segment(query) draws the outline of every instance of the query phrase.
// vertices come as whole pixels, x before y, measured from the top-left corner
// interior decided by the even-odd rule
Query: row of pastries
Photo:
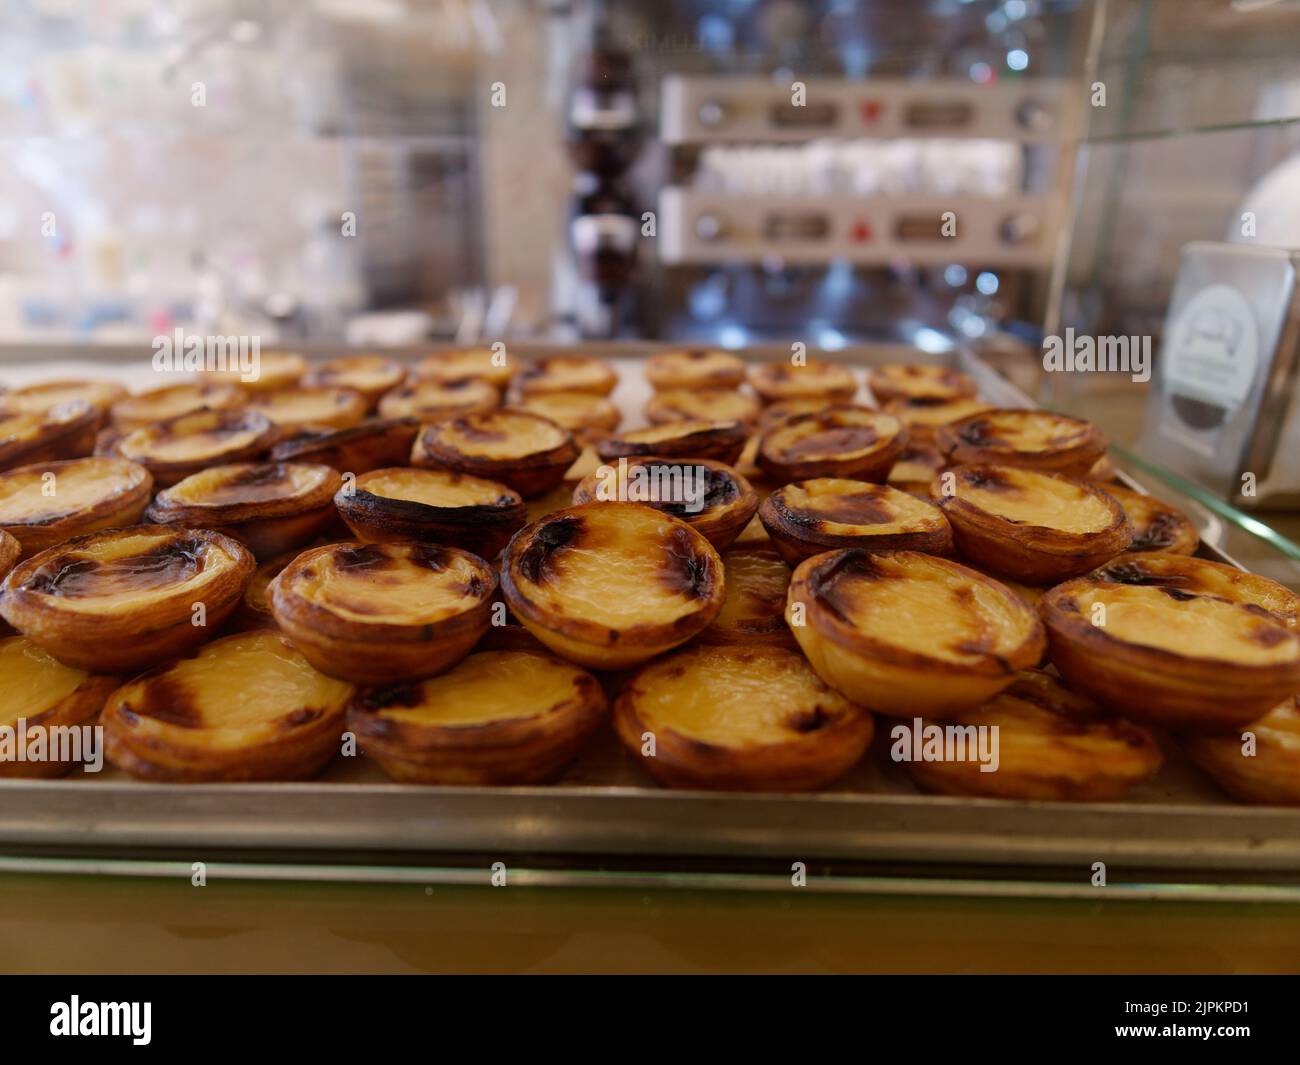
[[[523,784],[553,780],[601,730],[612,730],[637,762],[664,786],[781,791],[826,788],[861,761],[875,736],[897,723],[997,727],[1001,750],[997,772],[953,758],[906,763],[918,787],[942,794],[1073,800],[1111,800],[1158,773],[1168,749],[1179,749],[1245,802],[1300,803],[1300,597],[1270,580],[1196,557],[1196,526],[1171,506],[1114,484],[1104,436],[1089,422],[1049,412],[993,408],[961,372],[922,364],[872,367],[866,403],[849,368],[813,360],[752,364],[715,349],[660,352],[638,368],[652,389],[640,428],[623,429],[611,364],[570,353],[523,363],[497,349],[434,352],[412,365],[374,354],[310,364],[292,352],[264,352],[258,380],[214,372],[137,395],[109,382],[61,380],[0,394],[0,620],[0,724],[103,725],[108,759],[142,781],[218,781],[308,779],[339,755],[346,733],[396,781],[442,784]],[[0,761],[0,775],[57,775],[67,762]]]

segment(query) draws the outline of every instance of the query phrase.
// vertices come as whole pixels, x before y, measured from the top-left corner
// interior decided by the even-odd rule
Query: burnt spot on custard
[[[1106,566],[1097,571],[1094,578],[1107,582],[1135,586],[1173,586],[1187,581],[1179,575],[1154,573],[1139,562],[1121,562]]]
[[[714,586],[714,573],[709,558],[697,550],[693,535],[689,529],[680,526],[671,530],[666,539],[665,548],[666,564],[659,568],[657,575],[664,586],[674,593],[689,599],[703,600],[709,598]]]
[[[463,437],[466,442],[476,444],[499,443],[508,440],[509,434],[507,430],[493,427],[489,424],[484,424],[477,420],[472,420],[468,418],[455,418],[449,423],[450,429]],[[431,433],[435,437],[439,434]]]
[[[956,434],[960,441],[974,447],[991,447],[1000,445],[1004,442],[989,419],[981,418],[976,418],[962,425]]]
[[[342,570],[368,570],[384,568],[391,564],[392,558],[378,545],[374,544],[342,545],[332,552],[335,565]]]
[[[1178,602],[1187,602],[1197,599],[1199,595],[1180,589],[1164,585],[1158,586],[1158,591],[1170,598]]]
[[[300,707],[281,717],[276,721],[276,725],[284,730],[300,727],[319,719],[324,713],[323,708],[313,707]]]
[[[400,708],[409,709],[421,705],[423,698],[423,687],[418,684],[394,684],[370,689],[364,692],[358,697],[356,705],[361,709],[368,712],[375,712],[390,708]]]
[[[286,486],[291,484],[292,478],[287,466],[279,463],[267,463],[240,468],[221,478],[205,495],[208,502],[257,501],[281,498],[284,494]]]
[[[838,494],[825,500],[815,501],[810,510],[789,511],[790,518],[794,524],[812,527],[828,522],[854,526],[867,526],[885,524],[895,521],[898,515],[894,506],[879,493],[858,492]]]
[[[121,592],[153,589],[187,581],[202,570],[207,543],[198,539],[187,538],[167,541],[139,554],[112,559],[78,556],[74,551],[59,555],[42,565],[25,583],[26,590],[56,597],[77,598],[108,596]]]
[[[532,534],[520,555],[517,565],[522,576],[532,584],[541,584],[554,578],[554,559],[566,550],[579,544],[586,532],[584,520],[579,515],[568,515],[546,522]]]
[[[781,450],[785,455],[794,458],[852,453],[870,448],[882,438],[874,427],[866,425],[842,424],[835,419],[814,414],[810,419],[818,426],[816,430],[785,445]]]
[[[785,727],[799,734],[809,734],[820,730],[834,722],[837,717],[818,704],[808,709],[797,710],[788,715],[784,722]]]
[[[830,564],[815,570],[808,579],[809,591],[822,607],[843,622],[848,623],[852,610],[851,598],[846,592],[846,585],[853,582],[862,582],[883,579],[885,575],[868,552],[858,549],[851,549],[844,552]]]
[[[725,473],[703,466],[695,466],[694,472],[697,488],[697,497],[694,501],[678,500],[659,501],[653,504],[658,509],[673,516],[687,520],[694,515],[730,504],[740,497],[740,489],[734,478]],[[663,470],[662,476],[671,483],[673,470],[681,468],[668,464],[648,463],[643,465],[654,475],[656,470]],[[700,481],[704,483],[702,492],[698,491]]]
[[[1174,544],[1178,539],[1182,524],[1178,516],[1170,512],[1160,512],[1141,525],[1138,530],[1128,549],[1134,551],[1152,551],[1164,549]]]
[[[1248,639],[1264,648],[1272,648],[1292,638],[1292,633],[1275,622],[1275,619],[1269,619],[1274,623],[1262,623],[1254,625],[1247,631]]]
[[[966,470],[962,475],[962,479],[969,487],[993,493],[1018,491],[1018,487],[1001,471],[979,468]]]
[[[130,711],[137,717],[148,717],[176,727],[195,729],[204,727],[203,716],[195,700],[193,691],[170,674],[161,670],[147,678],[138,690],[137,701],[130,706]]]

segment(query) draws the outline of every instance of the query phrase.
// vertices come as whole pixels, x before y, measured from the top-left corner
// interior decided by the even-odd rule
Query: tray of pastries
[[[1237,566],[1200,540],[1199,521],[1115,471],[1096,425],[1039,408],[964,350],[944,358],[898,348],[857,349],[804,359],[775,348],[741,352],[642,345],[498,348],[372,354],[267,352],[257,381],[216,370],[164,376],[126,355],[1,365],[9,389],[0,396],[0,846],[124,851],[201,846],[358,856],[489,851],[1073,866],[1101,861],[1272,876],[1300,871],[1300,594]]]

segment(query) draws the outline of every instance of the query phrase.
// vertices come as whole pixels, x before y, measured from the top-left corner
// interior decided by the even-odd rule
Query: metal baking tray
[[[880,735],[865,761],[828,791],[812,794],[729,794],[661,789],[606,733],[551,786],[515,788],[431,787],[393,784],[365,757],[337,761],[318,779],[307,783],[179,785],[137,783],[112,768],[53,781],[0,781],[0,869],[190,875],[191,861],[204,860],[231,876],[486,883],[492,862],[507,861],[514,883],[682,884],[698,887],[789,887],[794,862],[808,869],[808,886],[822,890],[1095,896],[1094,863],[1106,863],[1109,895],[1300,900],[1300,810],[1235,805],[1167,743],[1165,769],[1121,802],[1085,804],[923,796],[884,754]],[[29,349],[0,349],[0,379],[10,382],[107,370],[136,386],[151,381],[141,349],[52,350],[35,365]],[[653,344],[577,345],[577,349],[612,358],[624,373],[615,397],[633,425],[646,392],[634,366]],[[1033,406],[1029,399],[967,350],[920,358],[958,366],[976,377],[986,398],[1006,406]],[[915,350],[884,345],[818,353],[818,357],[860,366],[919,358]],[[1218,519],[1192,502],[1183,504],[1204,529]],[[755,359],[788,357],[788,347],[755,349]],[[512,343],[510,351],[526,356],[556,349]],[[344,349],[322,346],[305,352],[324,359]],[[1210,545],[1204,556],[1233,562]]]

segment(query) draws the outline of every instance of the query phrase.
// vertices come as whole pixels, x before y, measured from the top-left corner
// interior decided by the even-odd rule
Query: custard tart
[[[1038,604],[1046,625],[1052,662],[1069,684],[1115,710],[1142,721],[1188,728],[1229,728],[1247,724],[1300,688],[1300,636],[1265,608],[1165,583],[1115,583],[1103,571],[1053,587]],[[1145,555],[1134,559],[1194,561],[1181,556]]]
[[[0,587],[0,616],[65,664],[97,672],[124,673],[188,652],[217,630],[235,609],[256,566],[253,555],[241,543],[217,532],[141,525],[91,533],[52,547],[16,565]]]
[[[1300,595],[1271,579],[1228,565],[1201,559],[1164,553],[1126,554],[1101,567],[1090,576],[1097,579],[1122,584],[1162,587],[1172,597],[1196,595],[1216,597],[1269,612],[1290,629],[1300,631]]]
[[[688,640],[713,621],[722,605],[724,586],[722,561],[706,539],[686,524],[659,511],[636,504],[613,502],[585,504],[562,510],[518,532],[506,550],[501,579],[506,602],[519,621],[543,643],[565,658],[593,668],[618,669],[640,663]]]
[[[757,420],[761,406],[753,396],[731,389],[672,389],[656,392],[646,403],[645,414],[648,421],[655,425],[686,420],[715,420],[734,421],[749,425]]]
[[[366,399],[357,391],[344,388],[292,388],[256,394],[249,402],[249,408],[262,414],[286,431],[308,428],[313,429],[345,429],[358,425],[365,417],[368,405]]]
[[[270,583],[271,608],[278,624],[312,664],[323,673],[362,684],[379,684],[433,676],[463,658],[489,627],[497,580],[494,570],[478,556],[452,547],[417,543],[338,543],[310,549],[302,553]]]
[[[713,623],[701,632],[698,638],[700,643],[748,646],[763,644],[794,648],[795,642],[783,615],[791,576],[789,568],[778,553],[769,548],[732,548],[722,554],[725,589],[723,604]]]
[[[543,495],[560,483],[580,452],[569,432],[546,418],[520,410],[505,408],[450,418],[425,427],[416,440],[411,457],[411,465],[443,468],[499,482],[515,490],[526,499]]]
[[[580,355],[557,355],[538,360],[523,368],[514,378],[512,387],[522,396],[559,392],[585,392],[607,397],[617,385],[617,374],[599,358]]]
[[[109,413],[112,424],[123,431],[156,424],[184,414],[204,409],[221,410],[242,406],[245,397],[239,389],[230,384],[212,381],[199,381],[171,385],[128,396],[113,403]]]
[[[308,388],[349,389],[361,394],[368,409],[373,409],[383,395],[400,385],[406,377],[406,368],[394,358],[377,354],[361,354],[336,358],[317,365],[302,377],[302,384]]]
[[[821,477],[848,478],[882,484],[907,444],[907,431],[895,417],[860,407],[834,406],[819,412],[793,416],[765,432],[760,441],[757,457],[759,467],[777,482],[784,483]]]
[[[1119,502],[1092,483],[1059,475],[1008,466],[968,465],[937,476],[930,491],[951,524],[957,550],[982,568],[1030,584],[1045,584],[1084,574],[1126,550],[1134,532]]]
[[[520,367],[519,360],[510,357],[503,345],[497,349],[485,347],[441,350],[431,353],[417,363],[414,372],[417,378],[433,381],[448,381],[472,378],[486,381],[503,393]]]
[[[94,674],[59,662],[25,636],[14,636],[0,640],[0,675],[5,681],[0,687],[0,728],[14,729],[9,751],[0,750],[0,778],[48,778],[60,776],[73,769],[76,750],[57,740],[65,731],[92,724],[106,701],[120,683],[117,677]]]
[[[92,452],[103,411],[82,400],[73,400],[44,411],[16,411],[9,413],[0,412],[0,472],[25,465],[87,456]]]
[[[932,554],[948,554],[952,545],[952,534],[947,520],[937,506],[885,485],[835,478],[816,478],[783,486],[765,498],[758,514],[773,544],[791,568],[813,555],[839,548],[858,547],[868,551],[908,550]]]
[[[1044,630],[1033,609],[1005,586],[971,569],[934,556],[912,552],[874,554],[848,548],[811,557],[796,567],[788,594],[786,618],[801,648],[821,678],[853,701],[889,715],[941,717],[982,704],[1010,684],[1019,670],[1038,664],[1044,648]]]
[[[1300,701],[1293,697],[1284,700],[1263,716],[1234,733],[1185,737],[1182,744],[1184,751],[1194,763],[1208,774],[1231,796],[1241,802],[1269,805],[1300,805]],[[1248,749],[1247,733],[1252,737]]]
[[[515,404],[517,408],[547,418],[573,433],[580,442],[594,442],[613,432],[621,421],[621,412],[608,398],[590,393],[574,392],[556,392],[523,397]]]
[[[723,790],[784,792],[814,790],[834,782],[861,759],[873,736],[872,715],[829,688],[798,653],[775,647],[696,646],[647,665],[628,681],[615,703],[614,726],[624,745],[660,784],[671,787]]]
[[[1133,552],[1161,552],[1184,555],[1193,555],[1199,546],[1199,534],[1196,526],[1181,511],[1158,500],[1153,496],[1136,492],[1114,485],[1105,485],[1105,491],[1120,503],[1134,530],[1134,537],[1126,550]]]
[[[981,706],[950,716],[946,733],[934,731],[944,726],[920,726],[920,736],[914,730],[906,763],[909,774],[926,791],[938,794],[1019,800],[1103,802],[1113,801],[1158,772],[1164,760],[1159,745],[1147,729],[1110,715],[1048,673],[1032,670],[1021,673],[1008,688]],[[951,737],[951,746],[936,744],[937,736]],[[940,757],[925,757],[927,742]],[[995,746],[981,737],[996,736]]]
[[[21,467],[0,474],[0,528],[13,536],[21,545],[24,558],[76,536],[102,529],[136,524],[149,502],[154,484],[151,474],[142,465],[115,457],[90,457]]]
[[[920,400],[925,401],[952,401],[977,395],[977,384],[971,377],[952,368],[925,364],[886,364],[869,370],[867,376],[868,389],[881,405],[894,401]]]
[[[357,697],[348,713],[348,725],[367,755],[374,758],[394,781],[431,785],[524,785],[550,782],[572,760],[605,717],[608,702],[596,677],[568,662],[544,653],[505,650],[473,653],[445,674],[419,683],[371,689]]]
[[[1083,478],[1108,448],[1107,439],[1092,423],[1047,411],[1011,409],[998,409],[974,415],[940,427],[937,434],[937,443],[950,466],[983,463],[1014,466],[1048,472],[1056,472]]]
[[[43,413],[66,403],[79,401],[88,403],[100,412],[99,426],[103,424],[112,405],[127,396],[126,389],[117,382],[105,380],[50,380],[18,388],[0,396],[0,411],[8,413]]]
[[[821,396],[812,396],[778,401],[765,406],[759,414],[757,425],[760,430],[766,430],[789,418],[797,415],[820,412],[832,406],[843,406],[848,404]]]
[[[910,438],[917,443],[934,444],[939,429],[943,426],[992,409],[991,405],[973,397],[961,397],[954,399],[940,400],[920,398],[916,399],[894,399],[884,404],[883,409],[899,419],[909,431]]]
[[[499,404],[499,392],[490,382],[476,377],[435,381],[419,380],[399,386],[384,395],[379,401],[378,412],[381,417],[390,418],[412,417],[426,423],[454,415],[495,409]]]
[[[663,424],[625,432],[611,436],[597,443],[595,450],[601,459],[608,462],[624,457],[656,456],[662,458],[683,458],[715,460],[728,465],[734,465],[746,444],[746,429],[739,423],[732,421],[689,420]]]
[[[271,451],[271,460],[318,463],[330,466],[341,472],[358,475],[375,469],[403,465],[408,461],[420,424],[416,419],[372,419],[351,428],[336,430],[304,430],[276,444]]]
[[[355,487],[339,490],[335,500],[340,516],[358,539],[367,542],[406,540],[442,544],[468,550],[486,559],[493,559],[505,546],[511,536],[525,524],[526,508],[520,495],[502,484],[446,470],[402,467],[375,470],[356,477]]]
[[[745,364],[741,359],[725,351],[706,348],[693,348],[656,353],[645,361],[644,372],[647,380],[655,391],[675,389],[734,389],[745,381]]]
[[[318,673],[283,634],[262,630],[221,638],[202,648],[197,655],[145,674],[114,692],[102,713],[107,759],[132,776],[145,781],[192,783],[306,780],[316,775],[340,750],[347,706],[356,691],[352,685]]]
[[[218,382],[234,386],[249,394],[272,392],[295,387],[309,368],[303,355],[289,351],[271,350],[259,353],[255,375],[246,381],[243,371],[236,367],[219,370],[205,370],[200,372],[199,380],[205,382]]]
[[[146,467],[160,487],[168,487],[207,467],[263,458],[279,437],[279,430],[265,416],[250,409],[194,411],[154,425],[131,430],[119,439],[114,450],[121,457]]]
[[[209,467],[158,493],[146,516],[156,524],[214,529],[244,543],[260,561],[304,545],[316,537],[334,515],[334,496],[343,482],[338,472],[326,465],[299,463],[243,463]]]
[[[765,403],[810,397],[823,398],[844,402],[852,400],[858,389],[858,383],[850,369],[845,366],[813,360],[808,360],[801,365],[785,362],[766,363],[750,368],[748,376],[749,382]]]
[[[758,506],[757,494],[748,481],[729,466],[709,460],[694,459],[687,461],[651,458],[617,459],[614,465],[603,466],[580,482],[573,494],[573,504],[618,501],[644,504],[682,520],[708,539],[715,549],[722,550],[731,544],[754,516]]]

